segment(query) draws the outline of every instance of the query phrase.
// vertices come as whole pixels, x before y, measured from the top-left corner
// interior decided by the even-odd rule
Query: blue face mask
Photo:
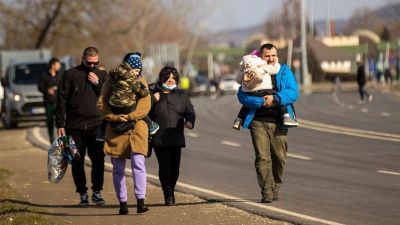
[[[173,86],[169,86],[164,83],[162,85],[164,89],[169,91],[173,90],[177,88],[177,86],[175,83]]]

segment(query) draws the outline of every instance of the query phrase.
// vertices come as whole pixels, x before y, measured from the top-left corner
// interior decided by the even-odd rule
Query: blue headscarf
[[[140,52],[136,52],[134,53],[129,53],[124,57],[124,61],[125,61],[134,69],[142,69],[141,54]]]

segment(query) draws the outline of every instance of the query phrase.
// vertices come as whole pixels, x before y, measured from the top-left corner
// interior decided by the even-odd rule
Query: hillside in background
[[[225,45],[236,47],[240,47],[245,40],[256,34],[261,32],[265,32],[264,24],[260,24],[246,28],[234,29],[223,31],[213,34],[209,35],[209,42],[212,46]],[[400,24],[400,3],[394,3],[384,6],[375,10],[371,10],[367,11],[363,14],[352,17],[352,19],[357,18],[360,22],[360,26],[365,19],[362,19],[371,15],[376,15],[380,20],[385,22],[392,23]],[[350,32],[346,32],[346,27],[348,27],[350,20],[341,19],[341,20],[334,20],[336,33],[338,35],[352,33]],[[326,20],[319,20],[314,22],[314,28],[318,36],[324,36],[326,33]],[[392,28],[392,37],[396,38],[400,38],[400,30],[397,30],[397,28]],[[367,24],[364,28],[368,28]]]

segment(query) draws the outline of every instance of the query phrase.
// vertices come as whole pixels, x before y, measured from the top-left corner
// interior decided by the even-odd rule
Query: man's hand
[[[99,81],[99,79],[97,75],[93,72],[89,72],[88,76],[88,80],[94,85],[97,85]]]
[[[63,128],[59,128],[58,127],[57,132],[58,137],[61,137],[67,135],[65,133],[65,129]]]
[[[265,101],[264,100],[264,104],[263,106],[268,108],[271,107],[272,107],[273,103],[273,95],[267,95],[263,97]]]
[[[55,95],[55,92],[54,87],[50,87],[50,89],[49,87],[47,91],[49,95]]]
[[[153,95],[158,102],[160,98],[160,93],[158,92],[154,93]]]
[[[193,124],[191,122],[187,121],[185,124],[185,127],[189,129],[193,129]]]
[[[122,115],[118,115],[116,119],[117,122],[128,122],[129,120],[129,116],[124,114],[120,114]]]

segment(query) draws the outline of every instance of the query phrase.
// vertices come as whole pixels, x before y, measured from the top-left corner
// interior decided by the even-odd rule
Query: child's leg
[[[147,123],[145,124],[147,124],[149,128],[153,125],[154,122],[151,120],[149,116],[147,116],[143,118],[143,121]]]
[[[242,106],[239,112],[237,117],[234,121],[233,128],[239,130],[240,130],[240,127],[243,121],[244,121],[249,109],[247,107],[243,106]]]
[[[147,116],[143,118],[143,122],[144,120],[148,126],[150,135],[152,135],[156,133],[159,129],[159,125],[151,120],[149,116]]]
[[[239,118],[243,121],[248,113],[249,109],[247,107],[243,106],[242,106],[237,116],[237,118]]]

